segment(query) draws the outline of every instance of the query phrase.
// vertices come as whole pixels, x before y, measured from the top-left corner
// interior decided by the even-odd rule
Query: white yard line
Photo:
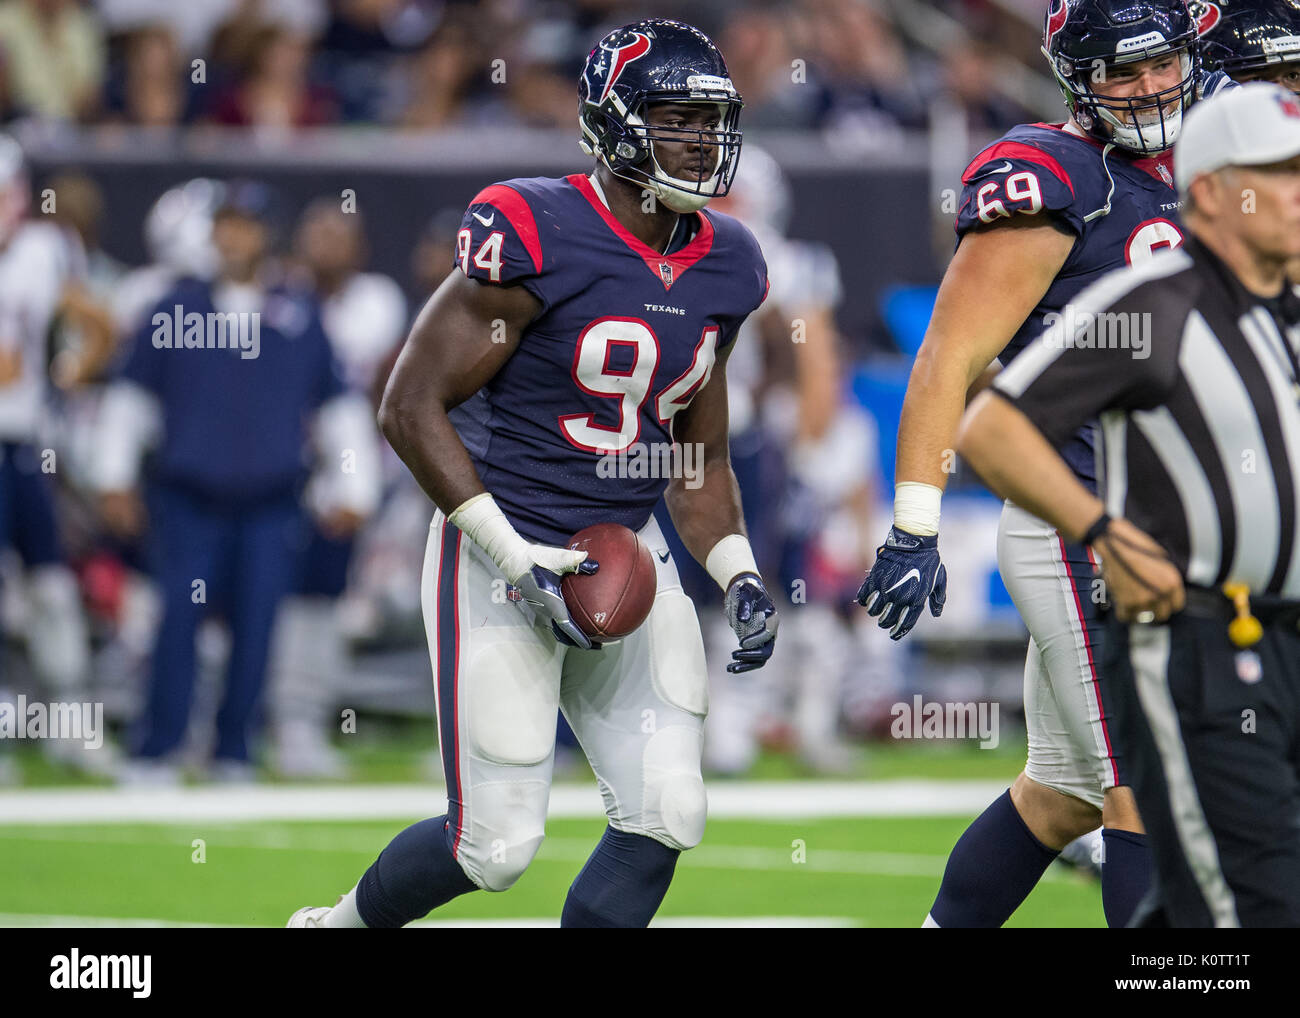
[[[369,860],[383,847],[382,840],[367,832],[306,830],[259,825],[209,830],[175,826],[159,836],[102,827],[41,829],[33,827],[0,828],[0,841],[23,841],[158,846],[174,839],[176,846],[188,852],[195,837],[204,837],[206,851],[212,858],[229,849],[250,849],[294,852],[350,852]],[[711,841],[707,840],[684,856],[681,866],[708,869],[800,872],[841,875],[936,879],[943,875],[947,854],[862,851],[820,848],[814,835],[801,846],[797,862],[792,846],[732,845]],[[533,865],[561,864],[569,867],[588,859],[595,843],[588,839],[547,837]],[[1051,882],[1072,880],[1073,874],[1052,868],[1041,879]]]
[[[65,823],[168,823],[202,821],[416,819],[445,813],[446,799],[431,785],[387,784],[379,785],[301,786],[283,785],[204,786],[175,789],[109,788],[37,788],[0,792],[0,826]],[[708,787],[709,815],[714,818],[783,821],[802,818],[901,816],[975,816],[1006,789],[1006,781],[920,780],[887,781],[715,782]],[[555,818],[598,818],[604,811],[595,785],[557,784],[551,791],[549,815]]]

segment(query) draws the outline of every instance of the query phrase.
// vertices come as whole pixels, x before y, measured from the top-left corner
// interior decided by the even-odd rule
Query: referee
[[[1057,526],[1064,538],[1089,544],[1103,563],[1104,590],[1111,609],[1102,652],[1102,680],[1111,686],[1120,741],[1134,764],[1134,788],[1153,849],[1157,883],[1135,923],[1183,926],[1300,926],[1300,366],[1300,301],[1285,284],[1284,265],[1300,253],[1300,99],[1275,84],[1253,83],[1212,98],[1190,111],[1174,154],[1188,237],[1182,248],[1111,274],[1085,290],[1054,325],[973,403],[961,427],[959,450],[995,491]],[[1091,416],[1101,419],[1104,504],[1082,487],[1055,451]]]

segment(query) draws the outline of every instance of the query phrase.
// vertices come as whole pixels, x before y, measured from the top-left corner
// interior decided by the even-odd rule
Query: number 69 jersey
[[[976,156],[962,175],[963,190],[955,225],[958,235],[1021,215],[1047,214],[1075,236],[1073,249],[1042,300],[1018,330],[999,357],[1004,366],[1043,332],[1045,315],[1061,311],[1080,290],[1111,270],[1147,260],[1156,252],[1179,246],[1184,238],[1176,219],[1180,201],[1173,185],[1172,152],[1142,159],[1064,130],[1062,125],[1037,124],[1017,126]],[[1085,428],[1061,451],[1066,460],[1083,480],[1096,480],[1091,428]]]
[[[673,456],[672,420],[708,381],[718,354],[733,342],[742,322],[767,296],[767,271],[759,246],[748,230],[732,217],[710,211],[682,216],[683,242],[661,255],[631,235],[610,212],[585,175],[560,178],[521,178],[486,187],[469,205],[456,241],[456,265],[469,277],[488,284],[523,285],[542,305],[541,313],[524,332],[517,350],[487,385],[453,413],[453,420],[488,491],[521,534],[533,541],[562,545],[573,533],[595,522],[615,522],[636,530],[645,525],[675,469],[690,479],[700,465],[690,451]]]

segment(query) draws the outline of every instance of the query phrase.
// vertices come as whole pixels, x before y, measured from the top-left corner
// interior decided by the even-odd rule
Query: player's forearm
[[[450,515],[467,500],[486,491],[468,452],[451,422],[445,408],[432,401],[421,401],[417,406],[406,400],[390,384],[380,408],[379,425],[386,439],[428,496],[445,514]]]
[[[745,536],[745,530],[739,488],[728,458],[705,461],[698,486],[689,487],[689,479],[679,478],[673,480],[665,494],[665,500],[674,525],[683,543],[694,558],[708,569],[710,555],[722,540],[732,535]]]
[[[956,435],[965,405],[965,396],[972,379],[965,366],[923,347],[919,353],[910,376],[900,418],[895,483],[918,482],[944,489],[954,466]]]
[[[1047,440],[1021,412],[1001,397],[989,392],[979,396],[963,419],[958,438],[958,449],[993,491],[1054,526],[1069,540],[1078,540],[1103,512],[1104,504],[1081,484],[1069,467]]]

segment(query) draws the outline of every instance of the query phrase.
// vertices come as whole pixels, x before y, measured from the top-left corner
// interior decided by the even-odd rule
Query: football
[[[617,524],[605,523],[584,528],[570,539],[566,547],[573,550],[587,550],[589,559],[599,563],[599,570],[592,575],[567,574],[562,578],[561,589],[567,606],[577,626],[593,640],[615,640],[629,635],[645,621],[652,607],[657,588],[656,572],[653,554],[631,529]]]

